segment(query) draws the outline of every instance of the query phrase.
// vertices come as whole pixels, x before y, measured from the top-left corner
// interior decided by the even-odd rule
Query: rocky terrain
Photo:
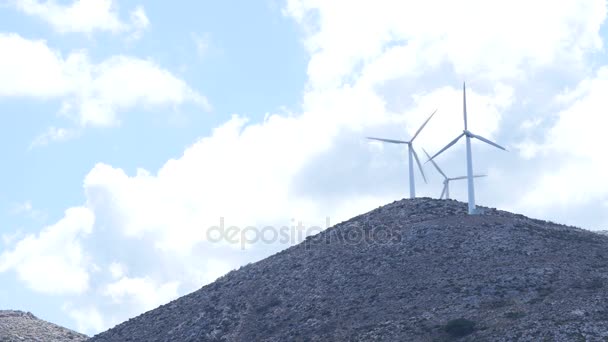
[[[19,341],[34,342],[76,342],[88,340],[88,336],[84,335],[37,318],[32,314],[28,312],[0,310],[0,342],[15,342]]]
[[[132,319],[92,338],[94,342],[119,341],[492,341],[607,341],[608,334],[608,237],[588,231],[487,208],[482,216],[467,216],[465,203],[422,198],[395,202],[337,225],[297,245],[261,261],[233,271],[199,290]]]

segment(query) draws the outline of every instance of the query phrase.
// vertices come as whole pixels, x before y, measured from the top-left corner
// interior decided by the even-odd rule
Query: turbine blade
[[[427,183],[427,180],[423,170],[422,165],[416,152],[414,148],[410,144],[410,148],[411,148],[416,161],[418,165],[420,171],[422,175],[424,182]]]
[[[422,125],[416,132],[412,138],[411,137],[410,142],[413,142],[415,138],[416,138],[421,131],[435,114],[437,112],[437,108]]]
[[[443,148],[433,156],[429,159],[429,161],[432,160],[440,154],[452,146],[461,138],[466,134],[462,133],[456,138]]]
[[[463,83],[463,106],[464,124],[465,130],[469,129],[468,128],[467,116],[466,97],[466,86],[464,82]]]
[[[446,174],[441,170],[434,160],[433,159],[432,161],[430,156],[424,148],[423,149],[423,150],[427,157],[430,162],[431,160],[431,162],[437,170],[443,177],[447,179],[448,178]]]
[[[466,179],[469,177],[467,176],[461,176],[459,177],[451,178],[449,179],[450,181],[455,180],[459,180]]]
[[[446,192],[446,188],[447,189],[445,185],[444,186],[442,192],[440,196],[440,199],[443,199]]]
[[[390,139],[379,138],[371,137],[367,137],[367,139],[380,141],[389,143],[402,144],[407,144],[410,142],[405,141]]]
[[[461,177],[449,178],[449,180],[459,180],[466,179],[469,177],[467,176],[459,176]],[[487,175],[474,175],[473,178],[476,178],[487,177]]]
[[[507,151],[506,148],[503,147],[481,136],[474,134],[471,133],[471,136],[484,142],[491,145],[503,150]]]

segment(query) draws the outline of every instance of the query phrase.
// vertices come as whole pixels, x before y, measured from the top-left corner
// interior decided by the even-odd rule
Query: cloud
[[[608,107],[608,100],[605,95],[608,91],[608,66],[602,66],[594,75],[583,80],[573,89],[567,90],[557,96],[555,101],[565,107],[554,115],[554,124],[546,131],[544,139],[535,143],[530,143],[525,153],[532,151],[551,161],[551,167],[546,169],[538,179],[534,187],[528,191],[522,199],[521,206],[534,206],[540,214],[544,214],[556,207],[569,207],[586,206],[595,203],[604,203],[608,198],[608,184],[602,180],[608,172],[608,156],[604,150],[605,145],[602,140],[608,120],[601,109]]]
[[[145,170],[138,170],[136,175],[129,177],[123,170],[99,163],[85,178],[85,187],[90,207],[116,219],[111,222],[127,237],[150,237],[156,248],[167,251],[189,254],[196,244],[205,240],[205,229],[217,224],[221,215],[239,226],[255,225],[260,217],[270,221],[295,215],[309,217],[303,213],[293,212],[294,206],[285,187],[310,154],[324,147],[323,136],[303,147],[300,143],[311,130],[298,130],[300,120],[271,116],[265,124],[247,126],[244,118],[236,116],[215,130],[211,137],[202,139],[186,150],[181,158],[169,161],[154,175]],[[250,204],[258,201],[265,202],[264,209]],[[306,211],[308,203],[301,203],[301,211]]]
[[[29,150],[38,147],[45,146],[52,142],[66,141],[74,138],[79,136],[80,133],[76,130],[64,128],[59,128],[52,126],[47,129],[46,132],[38,136],[34,139],[30,145]]]
[[[147,16],[143,7],[142,6],[138,6],[131,12],[130,16],[132,24],[133,31],[131,35],[131,39],[139,39],[150,24],[150,22]]]
[[[158,65],[155,61],[120,55],[111,57],[97,64],[92,62],[85,51],[75,51],[64,57],[59,52],[48,47],[44,40],[28,40],[16,34],[0,34],[0,50],[5,52],[0,57],[0,96],[13,97],[58,98],[62,100],[61,114],[71,118],[81,126],[111,126],[119,123],[118,113],[127,111],[135,107],[153,108],[165,106],[176,106],[186,103],[192,103],[206,109],[210,107],[206,98],[189,87],[186,83]],[[42,145],[54,140],[65,140],[79,133],[62,128],[52,127],[33,142],[33,146]]]
[[[162,284],[155,284],[153,280],[147,277],[141,278],[135,278],[123,277],[105,286],[104,290],[104,295],[108,297],[113,301],[117,303],[121,303],[126,300],[133,301],[128,304],[136,307],[138,310],[145,311],[152,309],[173,299],[178,296],[178,290],[179,282],[170,282]]]
[[[62,308],[68,315],[71,318],[75,321],[77,331],[82,332],[97,332],[102,331],[105,327],[109,325],[100,312],[97,308],[93,307],[79,308],[75,308],[68,304],[67,304]]]
[[[117,112],[124,111],[137,106],[151,107],[182,104],[186,102],[192,102],[208,110],[209,105],[205,97],[192,90],[185,82],[177,78],[151,61],[125,56],[114,56],[97,65],[92,65],[85,59],[82,66],[76,71],[82,73],[77,76],[82,81],[73,100],[68,100],[64,111],[69,113],[73,107],[80,120],[81,125],[106,126],[118,123],[116,116]]]
[[[123,22],[119,17],[116,4],[113,0],[76,0],[68,5],[60,4],[53,0],[46,1],[42,2],[37,0],[17,0],[12,2],[17,9],[28,15],[35,16],[47,22],[56,31],[62,33],[69,33],[73,32],[89,34],[96,31],[108,31],[114,33],[127,32],[131,32],[133,37],[139,37],[149,24],[149,21],[142,6],[137,7],[131,12],[130,19],[130,23]]]
[[[74,60],[64,61],[59,52],[49,49],[44,40],[27,40],[16,34],[0,33],[0,49],[5,52],[0,55],[0,96],[16,96],[20,97],[27,96],[47,98],[60,96],[69,92],[72,88],[66,70]]]
[[[599,28],[606,16],[606,6],[602,0],[581,2],[574,0],[556,2],[548,0],[531,3],[521,0],[507,2],[476,0],[454,2],[439,0],[421,2],[390,0],[376,1],[373,6],[366,2],[301,0],[288,0],[284,13],[293,18],[304,27],[309,34],[304,38],[311,55],[308,71],[310,82],[317,87],[337,85],[351,77],[353,72],[368,73],[371,82],[424,74],[446,63],[458,74],[494,80],[523,78],[528,70],[567,62],[579,67],[586,52],[602,48]]]
[[[3,233],[0,237],[4,246],[8,246],[12,244],[14,242],[22,239],[24,234],[23,233],[20,228],[19,230],[12,232],[14,233]]]
[[[25,202],[15,205],[12,211],[13,214],[18,214],[29,213],[33,211],[33,207],[32,206],[31,201],[25,201]]]
[[[45,212],[34,208],[30,200],[15,204],[11,210],[12,215],[20,215],[28,217],[32,219],[40,222],[45,220],[47,216]]]
[[[199,58],[203,58],[206,57],[209,51],[211,44],[211,37],[209,33],[201,34],[203,35],[193,33],[192,36],[196,49],[197,55],[198,53]]]
[[[37,292],[52,294],[80,294],[87,290],[89,285],[89,280],[87,256],[80,243],[80,238],[91,233],[95,214],[84,208],[71,208],[66,211],[64,218],[53,225],[45,228],[37,235],[31,234],[17,242],[13,248],[0,254],[0,272],[15,271],[20,279],[31,289]]]
[[[126,273],[126,266],[118,262],[112,262],[109,266],[109,271],[113,279],[115,279],[122,278]]]
[[[79,332],[93,335],[116,325],[132,314],[144,312],[153,309],[178,297],[179,282],[175,281],[171,282],[160,283],[148,276],[131,278],[126,275],[124,265],[117,263],[112,263],[111,270],[113,280],[100,285],[89,296],[95,299],[83,304],[76,301],[69,301],[63,305],[62,310],[75,322],[76,328]]]

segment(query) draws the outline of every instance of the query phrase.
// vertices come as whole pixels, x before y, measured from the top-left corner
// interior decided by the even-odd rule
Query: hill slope
[[[608,337],[608,310],[605,305],[608,292],[608,237],[580,229],[532,219],[488,208],[483,216],[466,216],[466,204],[454,201],[415,199],[398,201],[339,224],[304,242],[261,261],[232,272],[197,291],[130,320],[94,337],[91,341],[322,341],[433,341],[450,340],[460,336],[462,341],[490,340],[495,341],[536,341],[545,339],[554,341],[601,340]]]
[[[48,322],[39,319],[30,313],[8,310],[0,310],[0,341],[4,342],[23,341],[58,342],[76,342],[88,340],[87,336]]]

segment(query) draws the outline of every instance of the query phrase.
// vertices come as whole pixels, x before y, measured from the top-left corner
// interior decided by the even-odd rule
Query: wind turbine
[[[506,151],[505,148],[481,136],[474,134],[468,130],[466,103],[466,87],[463,82],[463,103],[464,125],[464,129],[462,133],[428,160],[432,160],[440,154],[452,146],[463,137],[466,137],[467,172],[468,188],[468,211],[469,215],[473,215],[478,214],[475,203],[474,187],[471,145],[471,138],[474,138],[493,146]]]
[[[437,111],[436,109],[429,117],[420,127],[416,132],[412,138],[408,141],[370,137],[367,137],[368,139],[380,141],[388,143],[399,144],[405,144],[408,146],[409,166],[409,172],[410,194],[410,198],[415,198],[415,187],[413,159],[415,159],[417,163],[422,176],[426,184],[426,178],[419,159],[413,147],[412,143],[429,121],[435,114]]]
[[[435,162],[435,161],[430,159],[431,158],[429,154],[423,149],[424,152],[431,162],[440,174],[444,177],[444,181],[443,182],[444,186],[440,196],[440,199],[444,199],[444,195],[446,199],[450,199],[449,186],[450,181],[466,179],[469,177],[465,176],[455,177],[451,178],[446,175]],[[476,178],[485,177],[488,175],[474,175],[473,178]]]

